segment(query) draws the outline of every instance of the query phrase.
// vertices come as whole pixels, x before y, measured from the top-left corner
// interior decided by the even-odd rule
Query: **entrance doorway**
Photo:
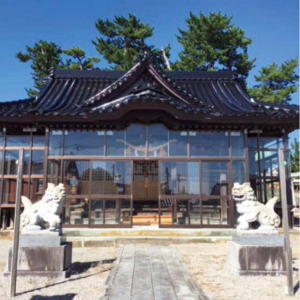
[[[158,161],[154,160],[148,161],[142,160],[138,160],[133,162],[133,185],[132,189],[133,197],[133,218],[132,216],[133,225],[157,225],[159,222],[159,208],[158,204],[159,194],[159,172]]]

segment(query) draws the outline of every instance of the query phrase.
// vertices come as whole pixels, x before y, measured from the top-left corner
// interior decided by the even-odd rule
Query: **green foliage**
[[[96,57],[86,57],[86,55],[85,51],[80,48],[76,47],[68,50],[63,50],[63,53],[72,58],[70,58],[66,59],[65,66],[65,68],[72,69],[74,69],[85,70],[94,68],[94,63],[96,63],[100,62],[100,59]]]
[[[27,92],[29,96],[36,96],[39,92],[43,85],[43,79],[49,75],[51,69],[60,67],[63,63],[61,58],[62,50],[58,45],[52,42],[49,42],[41,40],[35,44],[31,47],[26,45],[26,52],[22,53],[23,52],[17,52],[16,57],[22,62],[26,62],[31,61],[32,76],[34,81],[34,89],[28,89]]]
[[[72,48],[68,50],[62,50],[62,48],[54,43],[41,40],[35,44],[31,47],[26,45],[26,53],[19,52],[15,55],[20,61],[25,63],[31,61],[32,76],[34,81],[34,89],[27,89],[28,96],[35,96],[39,94],[39,92],[43,86],[45,78],[49,76],[51,69],[57,69],[61,68],[70,69],[77,69],[81,70],[86,69],[90,69],[94,67],[94,63],[99,62],[99,59],[94,57],[86,57],[85,51],[79,48]],[[63,54],[69,57],[65,61]]]
[[[298,142],[295,138],[293,142],[291,145],[291,153],[290,151],[291,159],[291,171],[294,172],[299,172],[300,170],[300,168],[299,163],[300,163],[299,159],[300,149],[299,140]]]
[[[262,101],[273,102],[282,102],[286,103],[291,100],[291,95],[297,91],[298,87],[297,82],[299,77],[296,73],[296,69],[298,65],[297,59],[292,59],[287,61],[280,65],[273,63],[271,65],[264,67],[259,71],[259,75],[255,76],[255,80],[259,83],[252,88],[247,91],[254,99]]]
[[[136,16],[129,14],[128,18],[121,16],[116,16],[112,21],[107,19],[105,20],[99,19],[96,23],[96,27],[100,34],[93,43],[100,54],[111,64],[114,70],[128,70],[134,65],[139,54],[145,51],[150,52],[159,59],[159,64],[164,64],[159,50],[154,47],[154,46],[146,44],[145,40],[153,35],[153,28],[147,24],[142,23]],[[166,56],[169,56],[170,46],[165,47]]]
[[[179,29],[179,36],[177,36],[178,41],[182,44],[183,50],[179,54],[180,60],[176,62],[174,67],[179,70],[192,71],[213,71],[221,69],[235,71],[241,78],[245,79],[252,68],[255,60],[249,60],[247,52],[247,48],[252,43],[251,39],[247,38],[243,30],[231,24],[232,18],[220,13],[211,13],[206,17],[201,11],[199,17],[191,13],[189,17],[186,21],[189,29],[186,31]]]

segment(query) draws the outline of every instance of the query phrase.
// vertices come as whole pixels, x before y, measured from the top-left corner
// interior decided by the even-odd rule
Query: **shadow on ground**
[[[114,262],[115,261],[115,257],[114,259],[108,259],[99,261],[83,262],[75,262],[71,264],[71,266],[70,275],[74,275],[83,273],[87,271],[91,268],[97,267],[99,265],[106,264],[110,264]]]
[[[62,295],[46,296],[37,295],[33,296],[30,300],[70,300],[75,299],[73,298],[77,295],[73,293],[69,293],[69,294]]]

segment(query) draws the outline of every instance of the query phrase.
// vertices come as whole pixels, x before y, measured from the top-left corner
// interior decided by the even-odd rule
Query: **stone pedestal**
[[[232,241],[228,242],[228,256],[227,263],[232,270],[240,275],[273,275],[286,274],[286,265],[284,257],[284,238],[276,234],[247,234],[243,235],[234,236]]]
[[[20,235],[18,263],[18,276],[35,276],[58,277],[64,278],[68,276],[70,271],[70,266],[72,262],[72,243],[65,243],[61,244],[61,240],[58,233],[40,231],[42,232],[28,233]],[[7,270],[3,275],[10,275],[12,256],[12,248],[10,248],[9,253],[7,266]]]

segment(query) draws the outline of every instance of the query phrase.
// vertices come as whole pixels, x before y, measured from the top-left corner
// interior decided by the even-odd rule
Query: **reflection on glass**
[[[232,131],[231,134],[231,140],[232,156],[241,157],[245,156],[244,155],[244,137],[242,132],[238,131]]]
[[[16,179],[4,179],[3,182],[3,196],[2,203],[13,203],[15,202],[16,192]]]
[[[227,163],[225,162],[203,162],[202,165],[202,180],[203,194],[208,195],[227,195],[227,183],[228,185],[227,176]]]
[[[190,224],[200,224],[201,222],[200,214],[201,210],[201,201],[196,199],[192,199],[191,201],[190,199]]]
[[[262,176],[278,176],[279,174],[279,168],[278,155],[277,151],[262,151],[260,152],[261,158],[261,168]]]
[[[265,178],[266,197],[266,201],[267,201],[275,196],[280,197],[280,183],[279,178]]]
[[[7,135],[6,144],[7,147],[30,147],[31,145],[31,137],[30,135],[18,136],[11,135]]]
[[[221,214],[222,208],[220,199],[216,198],[218,199],[211,199],[203,201],[202,202],[202,224],[209,225],[213,225],[226,224],[227,222],[227,207],[223,207],[223,215],[224,213],[223,219],[223,223],[222,221]]]
[[[259,137],[259,147],[262,148],[277,149],[281,147],[283,147],[283,140],[281,138],[271,137]]]
[[[122,161],[112,161],[108,162],[102,161],[93,161],[92,164],[92,185],[91,183],[92,194],[130,194],[131,188],[131,163]]]
[[[34,202],[35,202],[41,199],[43,195],[43,179],[37,178],[35,178],[30,180],[30,199]]]
[[[174,221],[175,224],[186,225],[190,224],[189,223],[188,205],[188,201],[186,200],[177,200],[176,203],[176,208],[177,208],[175,216]]]
[[[162,194],[200,194],[199,164],[200,163],[194,162],[170,162],[172,161],[166,162],[161,162],[160,173],[161,171],[161,190]]]
[[[188,142],[188,132],[186,131],[174,131],[170,130],[169,133],[169,155],[172,156],[187,156]]]
[[[258,146],[258,141],[257,137],[248,137],[248,147],[251,148],[257,148]]]
[[[119,214],[119,210],[117,210],[116,204],[116,200],[105,200],[105,224],[118,224],[120,223]]]
[[[69,224],[80,225],[88,225],[89,223],[89,202],[87,198],[83,199],[68,199],[66,204],[65,213],[65,223]]]
[[[48,174],[47,175],[47,181],[53,183],[58,184],[59,180],[60,170],[61,165],[61,161],[59,160],[48,160],[48,166],[47,170]]]
[[[124,140],[123,142],[126,146],[126,156],[146,156],[146,127],[142,125],[132,125],[130,126],[129,126],[126,132],[126,143]]]
[[[104,155],[104,141],[105,131],[75,131],[69,130],[71,131],[65,131],[64,150],[64,155]]]
[[[91,224],[104,224],[104,200],[96,200],[92,199],[91,202],[91,217],[90,215],[91,220]]]
[[[59,130],[52,130],[49,135],[49,155],[62,155],[63,141],[63,131]]]
[[[32,155],[31,162],[32,166],[31,170],[31,174],[39,175],[43,174],[44,170],[44,151],[42,150],[34,150],[33,152],[32,150]]]
[[[24,151],[23,166],[23,174],[28,175],[30,171],[30,157],[31,151]]]
[[[64,182],[66,186],[67,193],[70,194],[74,195],[85,194],[89,194],[89,162],[87,161],[71,160],[66,160],[64,163]]]
[[[152,125],[148,126],[148,156],[157,157],[161,157],[168,156],[168,132],[167,128],[163,125],[155,124],[156,125]]]
[[[245,182],[246,181],[245,176],[245,161],[242,161],[236,160],[232,162],[232,175],[233,183],[237,182],[241,184]]]
[[[3,147],[4,145],[4,137],[3,133],[0,133],[0,147]]]
[[[228,136],[229,136],[227,132],[190,132],[190,146],[191,156],[229,156],[229,145]]]
[[[34,135],[33,138],[33,147],[44,147],[45,145],[45,138],[44,134],[43,136]]]
[[[4,174],[7,175],[16,175],[17,173],[18,161],[19,155],[19,151],[17,150],[7,150],[5,153],[4,170]]]
[[[124,156],[125,154],[125,142],[124,144],[125,138],[125,132],[123,131],[108,131],[106,132],[107,152],[106,156]]]
[[[249,162],[250,176],[257,176],[259,173],[259,159],[258,152],[256,151],[249,151]]]
[[[122,224],[130,224],[131,222],[131,215],[130,200],[119,200],[121,203],[120,219]]]

